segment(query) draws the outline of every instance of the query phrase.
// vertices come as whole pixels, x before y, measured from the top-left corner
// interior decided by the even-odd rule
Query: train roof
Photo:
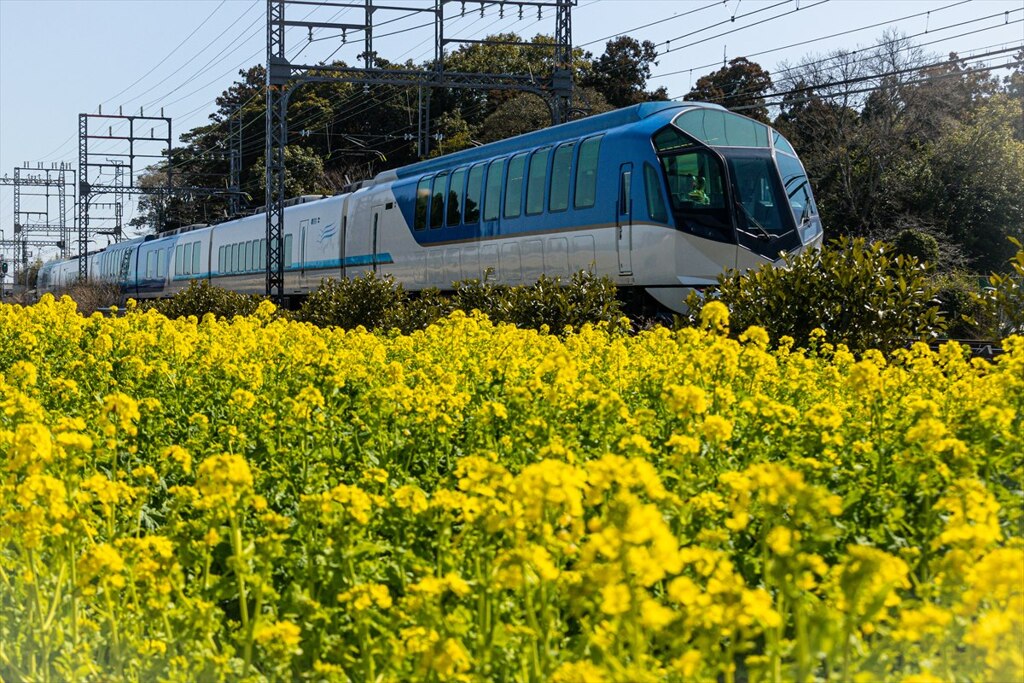
[[[561,141],[577,139],[584,136],[639,122],[649,117],[669,111],[676,113],[689,108],[706,108],[723,109],[718,105],[705,103],[668,101],[664,102],[648,102],[546,128],[440,157],[435,158],[380,173],[375,178],[375,183],[420,176],[460,165],[488,159],[547,144],[556,144]]]

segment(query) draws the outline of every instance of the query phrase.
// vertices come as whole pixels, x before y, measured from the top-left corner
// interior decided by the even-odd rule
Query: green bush
[[[980,297],[981,289],[976,277],[962,272],[953,272],[940,275],[934,279],[940,311],[946,322],[945,337],[952,339],[977,339],[990,336],[993,320]]]
[[[623,314],[615,284],[608,277],[598,277],[587,271],[579,271],[573,275],[569,282],[564,284],[557,278],[542,277],[530,287],[512,288],[509,292],[508,313],[510,322],[525,328],[538,328],[545,324],[552,332],[560,332],[567,327],[578,329],[588,323],[605,322],[612,326],[620,325]]]
[[[823,329],[827,341],[845,344],[857,352],[872,348],[890,351],[914,340],[932,338],[945,329],[937,301],[937,290],[930,278],[931,268],[912,257],[890,257],[891,247],[882,243],[868,244],[862,239],[841,238],[818,250],[810,250],[786,258],[784,268],[766,267],[744,273],[731,271],[719,276],[717,289],[710,296],[720,300],[729,307],[732,330],[741,332],[751,325],[762,326],[775,341],[785,335],[793,338],[798,345],[807,345],[815,328]],[[701,299],[695,293],[686,300],[692,311],[699,311]]]
[[[566,284],[557,278],[543,277],[530,287],[511,287],[470,280],[455,283],[453,292],[447,296],[432,288],[412,297],[389,276],[380,278],[371,273],[352,280],[326,280],[318,290],[310,295],[296,314],[297,319],[318,325],[351,328],[361,324],[368,329],[398,329],[404,332],[422,329],[455,310],[478,310],[495,322],[507,322],[521,327],[539,329],[545,325],[553,332],[560,333],[568,326],[577,329],[588,323],[605,322],[614,327],[621,324],[622,311],[614,283],[608,278],[599,278],[588,272],[578,272]]]
[[[893,242],[893,255],[911,257],[923,262],[931,264],[937,264],[940,256],[940,247],[937,239],[931,235],[921,230],[905,229],[898,233]]]
[[[406,334],[416,330],[422,330],[437,321],[448,316],[455,308],[453,299],[444,295],[438,289],[430,288],[413,294],[409,296],[400,315],[395,316],[396,327]]]
[[[977,300],[990,324],[989,337],[1003,338],[1012,334],[1024,334],[1024,248],[1019,240],[1009,238],[1018,250],[1014,257],[1009,260],[1010,272],[1001,274],[993,274],[988,278],[989,286],[983,294],[979,295]]]
[[[337,280],[329,279],[322,282],[318,290],[309,295],[296,314],[296,319],[322,327],[335,326],[351,330],[360,325],[369,330],[400,328],[405,317],[409,297],[400,284],[396,285],[392,276],[378,277],[372,272],[368,272],[361,277]]]
[[[598,277],[588,271],[578,271],[567,283],[556,277],[541,276],[533,285],[510,287],[472,280],[456,283],[453,295],[453,307],[466,311],[479,310],[496,322],[507,322],[523,328],[539,329],[545,324],[551,332],[560,333],[567,327],[578,329],[588,323],[605,322],[612,326],[620,325],[623,314],[615,283],[607,277]]]
[[[502,285],[494,285],[484,280],[470,279],[454,283],[451,299],[453,309],[462,310],[468,313],[474,310],[478,310],[486,315],[494,322],[512,322],[512,314],[509,307],[513,288]]]
[[[169,318],[185,317],[193,315],[200,319],[207,313],[211,313],[220,318],[229,318],[239,315],[246,316],[254,314],[264,297],[256,295],[246,295],[211,285],[208,280],[193,280],[186,289],[169,298],[145,303],[145,307],[155,309]]]

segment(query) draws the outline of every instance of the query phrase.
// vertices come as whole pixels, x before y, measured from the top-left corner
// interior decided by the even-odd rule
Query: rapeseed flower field
[[[411,336],[324,329],[276,318],[268,302],[252,317],[170,320],[152,311],[82,318],[72,302],[46,296],[37,306],[0,306],[0,677],[12,681],[664,681],[1020,681],[1024,675],[1024,518],[1021,505],[1024,443],[1024,337],[1010,337],[996,361],[972,360],[955,344],[857,356],[818,337],[806,350],[752,327],[731,339],[724,305],[708,304],[701,328],[650,331],[631,336],[598,326],[559,335],[523,330],[459,313]]]

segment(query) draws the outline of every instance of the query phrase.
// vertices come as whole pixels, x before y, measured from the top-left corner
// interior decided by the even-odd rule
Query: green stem
[[[235,563],[235,571],[238,584],[241,625],[244,636],[243,650],[244,654],[244,662],[243,675],[248,675],[252,658],[252,631],[250,627],[247,599],[247,591],[244,573],[244,563],[241,530],[236,517],[233,511],[229,517],[232,547]]]
[[[797,679],[798,683],[803,683],[810,677],[811,671],[811,658],[808,640],[809,636],[807,626],[807,620],[800,602],[797,602],[794,609],[794,614],[796,630],[797,646]]]
[[[35,610],[38,616],[40,630],[39,635],[42,646],[42,659],[45,667],[44,672],[44,680],[49,680],[49,641],[46,614],[39,588],[40,577],[37,569],[34,551],[28,550],[27,552],[30,570],[32,574],[32,579],[31,586]]]
[[[735,683],[735,645],[736,633],[730,635],[729,640],[729,644],[727,648],[727,655],[725,665],[724,677],[725,683]]]
[[[123,666],[119,631],[113,601],[109,591],[104,587],[104,595],[107,611],[107,615],[111,629],[111,638],[113,651],[119,678],[123,679]]]
[[[77,571],[75,559],[76,553],[73,539],[68,545],[69,551],[70,592],[69,592],[71,603],[71,624],[73,651],[78,652],[79,637],[77,579]]]
[[[774,683],[778,683],[782,681],[782,668],[781,645],[786,625],[786,607],[784,591],[779,588],[776,598],[776,609],[780,618],[780,624],[772,630],[772,652],[771,656],[772,662],[772,679]]]
[[[63,587],[63,583],[67,567],[66,562],[61,562],[55,589],[51,600],[49,612],[43,625],[43,629],[48,632],[51,627],[60,603]]]
[[[535,614],[531,592],[528,586],[524,584],[524,591],[525,615],[530,628],[534,631],[535,637],[531,639],[532,644],[531,651],[532,666],[534,673],[533,680],[541,680],[541,672],[542,672],[538,640],[541,634],[541,630]]]

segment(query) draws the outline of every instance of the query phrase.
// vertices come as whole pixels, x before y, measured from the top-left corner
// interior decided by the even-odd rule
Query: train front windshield
[[[669,190],[670,201],[678,228],[699,236],[725,242],[738,242],[754,251],[773,258],[780,252],[797,248],[820,233],[816,206],[803,168],[792,149],[783,137],[763,124],[722,110],[696,109],[679,115],[672,124],[655,134],[654,142]],[[773,137],[774,147],[768,143],[770,133]]]

